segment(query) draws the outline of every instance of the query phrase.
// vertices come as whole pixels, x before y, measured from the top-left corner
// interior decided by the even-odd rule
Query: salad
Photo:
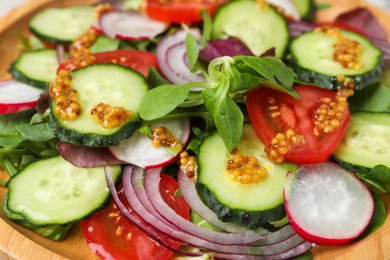
[[[28,24],[32,36],[23,39],[24,49],[7,70],[13,78],[0,83],[0,165],[9,176],[1,182],[6,191],[2,204],[2,213],[8,219],[54,241],[65,240],[72,227],[79,226],[87,244],[96,255],[104,259],[165,259],[186,257],[234,259],[286,259],[311,256],[312,248],[318,246],[337,246],[356,241],[372,233],[384,223],[386,213],[381,196],[389,191],[390,169],[389,153],[390,91],[387,75],[390,50],[386,32],[367,9],[359,8],[341,15],[333,23],[315,24],[313,20],[317,8],[327,8],[310,1],[217,1],[193,4],[177,2],[166,3],[150,0],[142,3],[116,1],[94,5],[44,9],[33,16]]]

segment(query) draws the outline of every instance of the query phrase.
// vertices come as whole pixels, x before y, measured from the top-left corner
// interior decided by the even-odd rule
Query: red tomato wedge
[[[103,259],[139,259],[162,260],[169,259],[174,253],[167,249],[148,237],[149,236],[139,229],[123,215],[112,202],[108,207],[99,212],[92,215],[89,219],[81,221],[81,228],[89,246],[97,255]],[[190,213],[189,207],[182,196],[175,196],[174,194],[179,187],[177,182],[171,177],[165,174],[161,174],[160,191],[166,203],[184,218],[189,219]],[[163,234],[160,236],[165,237],[173,247],[180,247],[181,243],[170,239]],[[123,203],[128,204],[122,192],[118,193]]]
[[[284,157],[286,161],[293,162],[299,164],[309,164],[322,162],[329,158],[341,140],[345,132],[349,122],[350,114],[348,107],[344,109],[338,122],[338,127],[334,127],[331,132],[327,133],[320,131],[318,135],[315,134],[315,114],[324,99],[331,100],[328,102],[336,102],[337,93],[333,91],[313,86],[294,86],[300,96],[299,100],[295,99],[290,95],[264,87],[252,90],[248,94],[246,104],[250,119],[257,134],[266,146],[271,146],[271,140],[279,133],[284,133],[290,128],[304,137],[304,141],[292,146]]]
[[[147,0],[146,11],[148,16],[153,19],[164,22],[175,23],[193,23],[200,22],[202,19],[201,10],[205,10],[212,16],[219,6],[228,0],[170,0],[163,1],[155,0]]]
[[[94,56],[96,57],[95,64],[108,63],[114,63],[129,67],[141,73],[146,77],[148,73],[150,67],[158,68],[157,57],[156,59],[155,55],[147,51],[131,50],[123,49],[125,50],[118,50],[105,52],[95,53]],[[63,69],[68,70],[73,70],[81,67],[79,65],[75,65],[74,61],[70,58],[59,66],[57,72]]]

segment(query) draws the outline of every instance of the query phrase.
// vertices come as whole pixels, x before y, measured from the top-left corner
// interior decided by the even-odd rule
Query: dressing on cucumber
[[[241,40],[252,52],[255,56],[259,56],[271,48],[275,47],[277,57],[282,57],[288,44],[290,38],[287,23],[283,15],[276,11],[275,9],[268,5],[261,6],[256,1],[248,0],[242,1],[232,1],[220,7],[215,14],[213,24],[212,38],[215,39],[231,37],[235,37]]]
[[[347,68],[334,60],[334,46],[337,38],[315,30],[304,33],[292,40],[290,45],[291,59],[291,64],[299,79],[305,82],[318,85],[328,89],[336,89],[340,84],[337,77],[340,75],[350,78],[356,89],[361,89],[380,80],[383,64],[383,59],[381,50],[375,46],[367,39],[359,34],[340,29],[342,37],[357,42],[361,48],[361,52],[357,58],[361,66],[354,68]]]
[[[31,163],[13,177],[7,182],[8,192],[6,203],[7,210],[12,214],[16,214],[22,216],[25,222],[35,226],[62,225],[69,225],[87,217],[103,207],[109,197],[109,191],[107,186],[103,167],[95,168],[79,168],[66,161],[60,156],[56,156]],[[111,166],[117,181],[122,171],[121,166]]]
[[[77,91],[81,109],[80,115],[75,120],[63,120],[54,112],[57,105],[54,99],[51,100],[51,119],[50,124],[55,134],[60,140],[78,145],[93,146],[113,146],[118,145],[120,141],[129,137],[140,126],[141,120],[138,114],[141,99],[148,90],[148,86],[143,75],[127,67],[114,64],[95,64],[74,71],[70,74],[72,75],[71,87]],[[91,111],[100,103],[121,107],[131,112],[132,116],[118,126],[111,128],[103,128],[96,119],[91,115]]]
[[[40,49],[42,50],[37,50],[25,52],[19,55],[19,56],[13,63],[10,67],[9,72],[15,80],[19,81],[38,88],[46,89],[49,85],[55,78],[58,65],[59,65],[56,51],[51,49]]]
[[[390,168],[390,113],[357,112],[352,114],[348,128],[341,142],[333,155],[336,159],[354,165],[368,168],[372,168],[378,165],[384,165]]]
[[[238,146],[238,153],[243,155],[254,156],[258,159],[259,164],[263,166],[267,169],[267,176],[262,180],[256,183],[244,184],[240,184],[229,179],[227,171],[228,162],[231,158],[229,152],[226,148],[220,136],[216,133],[206,138],[201,144],[198,155],[198,163],[199,167],[197,183],[197,189],[201,198],[206,205],[217,214],[218,218],[226,222],[233,222],[251,228],[255,228],[265,224],[271,221],[279,220],[285,216],[283,205],[283,188],[285,181],[285,177],[288,171],[281,165],[275,164],[268,160],[264,150],[264,146],[254,131],[251,125],[245,123],[242,138]]]

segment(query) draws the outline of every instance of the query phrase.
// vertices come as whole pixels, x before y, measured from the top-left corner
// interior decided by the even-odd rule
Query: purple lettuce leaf
[[[235,56],[240,55],[253,56],[253,54],[246,45],[242,43],[239,39],[231,37],[226,39],[220,39],[209,41],[206,47],[199,52],[199,57],[207,62],[209,62],[214,59],[218,57],[227,56]]]
[[[57,142],[57,148],[64,159],[68,161],[74,165],[78,167],[89,168],[105,166],[112,165],[125,164],[125,162],[116,159],[111,153],[108,148],[104,147],[89,147],[74,145],[69,143],[63,142]]]

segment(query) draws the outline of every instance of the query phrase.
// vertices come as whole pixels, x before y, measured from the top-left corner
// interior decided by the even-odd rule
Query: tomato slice
[[[85,238],[89,246],[97,255],[103,259],[151,259],[160,260],[169,259],[174,253],[167,249],[148,237],[149,236],[139,229],[122,214],[112,202],[108,207],[94,214],[88,219],[81,221],[81,228]],[[190,208],[182,196],[175,196],[175,193],[178,188],[178,183],[171,177],[165,174],[161,174],[160,191],[164,200],[173,209],[184,218],[189,219],[190,213]],[[171,246],[178,248],[182,243],[175,241],[165,235],[161,234]],[[120,190],[119,194],[122,201],[126,205],[128,205],[123,193]]]
[[[150,67],[154,66],[157,70],[158,66],[157,59],[155,55],[149,52],[145,51],[133,50],[124,49],[122,50],[118,50],[105,52],[95,53],[94,55],[96,59],[93,64],[110,63],[114,63],[129,67],[141,73],[146,77],[148,73]],[[63,69],[68,70],[73,70],[82,67],[71,58],[58,66],[57,72]]]
[[[146,10],[147,14],[150,18],[164,22],[175,23],[193,23],[200,22],[202,19],[201,10],[204,9],[212,16],[219,6],[228,0],[167,0],[163,1],[157,0],[147,0]]]
[[[327,160],[331,155],[341,140],[347,128],[350,116],[349,110],[347,106],[342,110],[337,119],[338,126],[332,128],[330,132],[316,131],[319,127],[315,123],[316,114],[321,105],[323,105],[323,100],[327,100],[328,104],[337,104],[338,94],[333,91],[313,86],[305,86],[303,85],[294,87],[300,96],[299,100],[295,99],[290,95],[264,87],[252,90],[248,93],[246,104],[250,119],[257,134],[267,148],[272,146],[271,142],[278,133],[285,133],[289,128],[303,136],[303,141],[289,148],[287,154],[283,155],[285,160],[299,164],[305,164],[318,163]],[[327,120],[335,119],[327,116]],[[328,113],[332,115],[334,111]]]

